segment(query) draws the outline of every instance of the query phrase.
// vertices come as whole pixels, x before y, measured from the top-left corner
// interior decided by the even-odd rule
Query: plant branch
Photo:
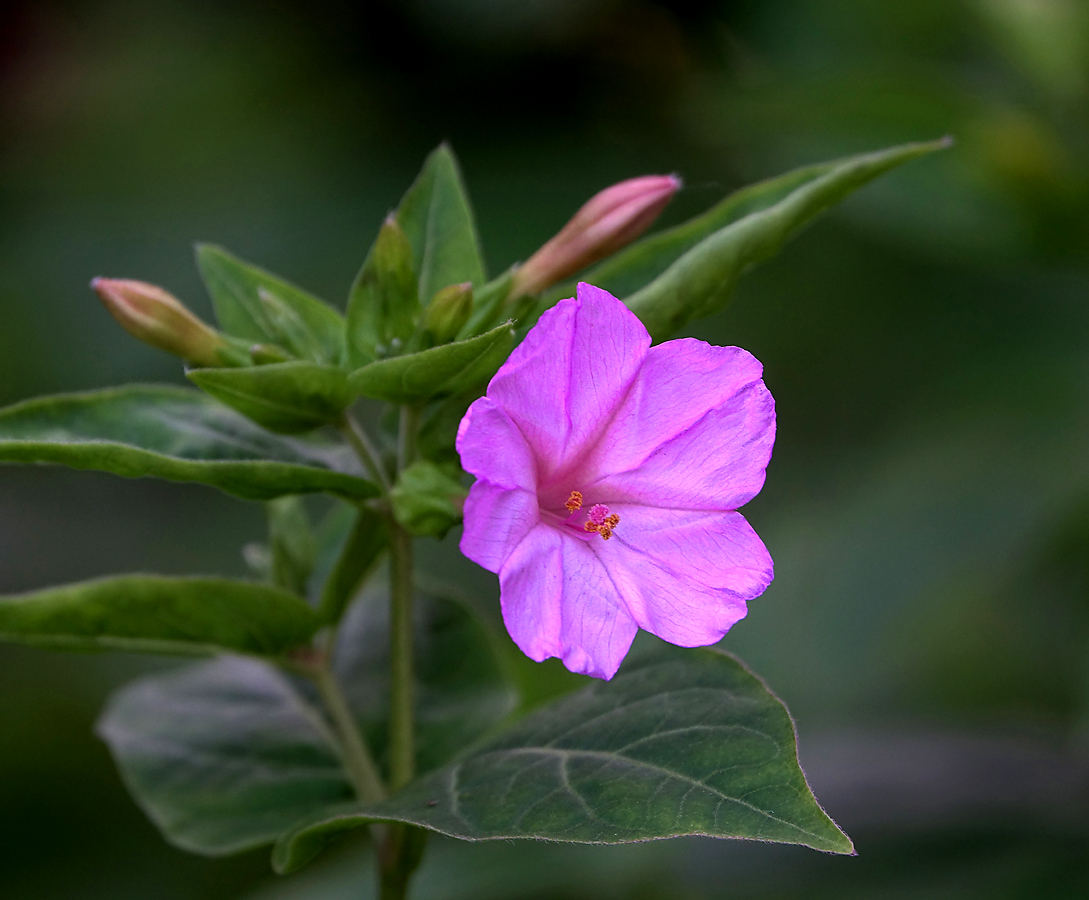
[[[366,432],[350,414],[346,412],[338,426],[340,431],[345,437],[363,464],[370,472],[382,489],[383,495],[388,495],[391,488],[391,483],[382,463],[381,454],[375,446]]]
[[[359,799],[365,802],[377,802],[385,798],[386,791],[374,762],[361,734],[354,716],[326,659],[310,673],[333,723],[337,736],[343,762]]]

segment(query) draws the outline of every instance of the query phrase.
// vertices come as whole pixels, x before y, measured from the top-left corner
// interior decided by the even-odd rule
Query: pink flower
[[[773,578],[773,562],[762,542],[738,510],[761,490],[774,439],[774,403],[761,378],[762,365],[745,350],[683,338],[652,347],[645,327],[620,301],[594,286],[578,284],[577,298],[564,300],[543,315],[460,422],[457,445],[464,468],[477,477],[465,505],[462,553],[500,577],[502,614],[512,639],[534,661],[559,656],[570,670],[607,679],[613,677],[640,627],[671,643],[687,647],[715,644],[747,612],[746,601],[762,593]]]

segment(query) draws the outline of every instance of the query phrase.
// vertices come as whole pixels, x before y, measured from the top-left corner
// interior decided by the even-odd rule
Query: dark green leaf
[[[419,176],[403,197],[396,215],[413,248],[414,268],[419,280],[419,295],[425,303],[440,289],[453,284],[471,282],[474,287],[481,285],[486,277],[472,210],[454,154],[444,143],[429,155]]]
[[[229,656],[134,682],[115,694],[97,725],[97,733],[109,746],[130,793],[171,843],[188,851],[210,855],[224,855],[267,844],[321,804],[348,800],[354,795],[336,753],[328,727],[309,699],[281,671],[257,660]]]
[[[291,349],[298,355],[315,361],[337,365],[344,360],[344,323],[339,313],[323,301],[264,270],[243,261],[218,246],[203,244],[197,246],[197,263],[213,302],[220,327],[229,334],[259,343],[271,342]]]
[[[341,368],[302,361],[293,361],[245,368],[201,368],[187,370],[187,377],[205,391],[271,431],[284,434],[299,434],[338,420],[350,402],[346,375]]]
[[[663,646],[640,659],[630,660],[612,682],[600,682],[538,711],[446,767],[417,780],[386,802],[350,811],[341,808],[323,820],[316,817],[279,840],[274,857],[279,869],[288,870],[307,860],[339,832],[375,820],[403,821],[466,840],[529,838],[574,842],[617,843],[687,835],[740,838],[802,844],[827,852],[852,853],[852,843],[815,802],[798,763],[793,723],[785,707],[759,680],[731,656],[712,649],[686,650]]]
[[[216,856],[267,843],[305,817],[350,806],[351,790],[333,749],[335,742],[316,708],[316,696],[305,682],[297,682],[261,662],[229,657],[136,681],[116,695],[100,722],[99,733],[110,746],[130,790],[170,842],[186,849]],[[418,764],[423,771],[441,764],[507,715],[516,702],[492,635],[462,603],[421,590],[416,596],[418,657],[417,716],[419,724]],[[388,694],[388,600],[382,588],[367,590],[345,617],[339,640],[337,673],[371,747],[383,756]]]
[[[132,575],[100,579],[0,598],[0,639],[57,649],[86,650],[115,649],[146,653],[204,655],[232,650],[275,657],[307,641],[321,623],[316,614],[301,598],[265,584],[223,579]]]
[[[266,506],[269,528],[269,576],[275,585],[305,597],[308,579],[315,565],[317,549],[315,537],[302,497],[287,496],[270,501]]]
[[[904,145],[878,152],[849,158],[830,171],[797,187],[772,206],[754,212],[720,229],[680,256],[653,281],[623,299],[644,323],[655,340],[664,340],[691,319],[717,312],[726,305],[739,278],[750,267],[774,255],[786,240],[820,213],[878,176],[908,161],[949,146],[948,139],[934,142]]]
[[[352,393],[395,403],[418,405],[435,396],[454,394],[486,381],[494,374],[510,354],[513,344],[513,330],[508,322],[476,338],[436,347],[416,353],[372,363],[354,371],[347,378]]]
[[[123,388],[55,396],[26,401],[0,410],[0,462],[55,463],[79,469],[101,470],[126,477],[148,476],[203,483],[247,499],[263,500],[287,494],[325,491],[359,499],[377,496],[377,488],[361,477],[361,468],[348,446],[316,438],[301,439],[279,438],[197,391],[163,386],[134,386]]]

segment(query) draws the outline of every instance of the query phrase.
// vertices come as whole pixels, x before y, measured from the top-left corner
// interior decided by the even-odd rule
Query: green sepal
[[[299,597],[270,585],[216,578],[187,578],[144,575],[130,575],[106,578],[0,598],[0,639],[52,649],[82,651],[110,650],[177,655],[208,655],[232,651],[276,658],[309,640],[321,623],[315,612]]]
[[[386,360],[377,361],[354,371],[347,377],[351,393],[399,404],[419,405],[434,397],[455,394],[488,380],[508,357],[513,346],[513,328],[507,323],[477,337]]]
[[[319,602],[319,612],[324,622],[337,623],[366,578],[374,569],[381,558],[388,544],[388,533],[384,518],[376,512],[366,507],[359,507],[353,522],[342,542],[339,553],[324,583]]]
[[[334,741],[309,684],[258,660],[229,656],[137,680],[114,694],[96,730],[108,744],[130,791],[170,843],[189,851],[216,856],[268,844],[302,820],[333,808],[350,807],[351,787],[336,754]],[[434,587],[418,590],[415,600],[418,657],[416,705],[418,770],[434,770],[509,715],[517,701],[496,636],[462,600]],[[375,757],[383,763],[388,713],[388,598],[380,585],[373,586],[350,609],[339,630],[335,672]]]
[[[468,492],[461,483],[437,465],[425,460],[419,460],[402,470],[389,495],[394,517],[399,524],[412,534],[418,536],[431,536],[441,538],[453,527],[461,522],[464,502]]]
[[[325,302],[264,270],[239,259],[220,247],[199,243],[196,248],[197,264],[213,302],[218,322],[223,331],[251,342],[279,344],[317,362],[339,365],[344,361],[344,322],[340,314]],[[266,293],[266,301],[262,301],[262,292]]]
[[[187,370],[186,376],[207,393],[271,431],[281,434],[300,434],[339,420],[351,400],[346,373],[341,368],[305,361],[297,360],[243,368],[204,368]]]
[[[316,562],[317,544],[309,516],[301,497],[287,496],[273,500],[265,505],[269,526],[269,576],[274,584],[305,598],[309,578]]]
[[[266,500],[287,494],[327,492],[358,500],[378,496],[379,488],[364,478],[360,464],[346,444],[318,437],[290,438],[276,436],[197,390],[167,386],[134,386],[32,399],[0,410],[0,462],[47,463],[107,472],[129,478],[148,476],[209,485],[244,499]]]
[[[623,300],[639,316],[655,341],[666,339],[692,319],[720,311],[729,301],[739,277],[754,265],[776,254],[785,241],[819,214],[880,175],[904,163],[949,146],[949,139],[934,142],[910,144],[848,158],[824,174],[800,184],[772,205],[749,214],[716,231],[682,254],[652,281]]]
[[[418,779],[381,804],[334,807],[324,819],[315,815],[278,839],[273,861],[279,872],[297,869],[343,832],[376,821],[404,822],[467,841],[521,838],[580,843],[623,843],[689,835],[801,844],[830,853],[853,853],[853,844],[818,805],[798,763],[794,725],[785,707],[756,676],[730,655],[713,649],[684,650],[663,645],[626,663],[613,681],[597,683],[540,709],[462,754],[455,762]]]
[[[430,154],[416,180],[403,197],[395,216],[412,246],[415,271],[419,279],[419,297],[429,299],[439,290],[450,285],[469,282],[476,288],[484,283],[486,276],[480,244],[472,209],[455,156],[445,142]]]
[[[488,282],[475,291],[473,309],[469,319],[459,332],[457,336],[460,341],[482,333],[493,327],[500,319],[512,317],[505,304],[512,285],[516,267],[512,267],[504,273]]]
[[[415,331],[420,309],[417,280],[413,268],[413,250],[404,232],[392,215],[384,223],[350,291],[346,320],[349,362],[352,367],[364,365],[374,360],[399,355]]]

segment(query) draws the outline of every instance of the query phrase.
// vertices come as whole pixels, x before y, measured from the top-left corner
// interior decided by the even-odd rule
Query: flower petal
[[[690,647],[714,644],[747,613],[746,601],[762,594],[773,578],[773,563],[764,545],[741,514],[734,512],[713,512],[663,509],[622,504],[612,508],[621,518],[611,540],[591,544],[618,588],[631,615],[642,628],[671,643]]]
[[[536,491],[536,466],[531,449],[517,426],[503,410],[487,397],[481,397],[471,405],[459,425],[456,444],[463,468],[477,477],[506,488],[521,488],[531,491]]]
[[[459,546],[462,553],[468,558],[489,571],[498,572],[506,559],[539,521],[538,501],[535,493],[520,488],[510,489],[479,479],[471,488],[464,506],[464,530]]]
[[[569,670],[609,680],[616,672],[637,633],[637,626],[627,612],[608,574],[587,541],[562,534],[558,529],[542,524],[533,529],[510,556],[500,571],[501,603],[504,620],[511,637],[526,655],[537,661],[559,656]]]
[[[584,489],[598,502],[612,504],[624,500],[677,509],[737,509],[758,493],[762,486],[775,435],[774,401],[761,379],[762,365],[749,353],[737,347],[717,347],[692,339],[671,341],[651,348],[630,392],[583,468],[589,482]]]
[[[594,287],[580,283],[576,299],[563,300],[545,313],[489,384],[487,396],[506,411],[534,450],[539,478],[544,484],[584,454],[623,398],[646,355],[651,339],[641,322],[618,299]]]

